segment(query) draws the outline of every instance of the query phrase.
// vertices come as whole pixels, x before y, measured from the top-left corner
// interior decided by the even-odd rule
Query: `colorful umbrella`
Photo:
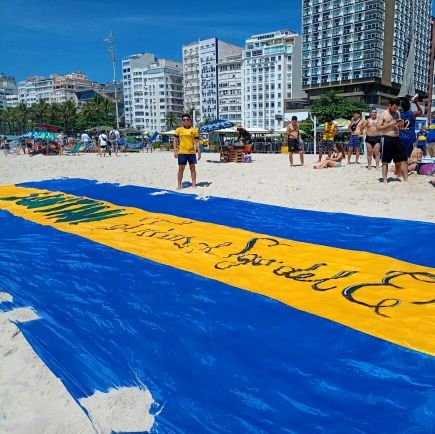
[[[46,140],[54,140],[57,138],[57,134],[50,132],[37,132],[34,137],[35,139]]]
[[[32,131],[28,132],[22,135],[23,138],[31,138],[33,139],[37,133],[36,131]]]
[[[226,120],[217,119],[208,123],[200,128],[199,132],[202,133],[207,133],[218,130],[223,129],[225,129],[234,126],[234,123],[231,122]]]

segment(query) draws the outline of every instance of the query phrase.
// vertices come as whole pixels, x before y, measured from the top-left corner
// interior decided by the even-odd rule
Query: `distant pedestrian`
[[[24,137],[20,137],[19,141],[19,145],[23,152],[23,154],[26,154],[26,142]]]
[[[111,149],[110,142],[108,138],[105,130],[103,130],[99,136],[98,141],[99,139],[99,145],[103,152],[103,153],[104,158],[107,151],[109,154],[110,157],[111,155]]]
[[[80,141],[83,143],[85,152],[86,151],[88,151],[90,142],[91,140],[90,136],[85,132],[83,133],[82,133]]]
[[[116,156],[118,156],[119,144],[120,132],[115,128],[109,132],[109,138],[111,145],[112,146]]]
[[[63,130],[60,130],[60,132],[57,137],[58,155],[60,156],[64,155],[63,154],[65,143],[65,136]]]
[[[97,152],[97,155],[101,157],[101,148],[99,139],[100,133],[95,128],[93,131],[93,139],[94,139]]]
[[[6,136],[2,139],[1,140],[1,149],[2,149],[5,156],[6,157],[7,157],[9,152],[10,148],[9,142]]]
[[[183,176],[186,164],[189,163],[189,167],[191,172],[192,183],[192,187],[196,188],[196,181],[197,177],[195,165],[197,164],[196,151],[198,154],[198,161],[201,157],[201,153],[199,145],[199,133],[197,129],[192,127],[192,121],[189,114],[183,114],[182,119],[182,126],[176,129],[173,143],[174,157],[178,159],[178,165],[179,167],[177,177],[177,189],[181,189]]]

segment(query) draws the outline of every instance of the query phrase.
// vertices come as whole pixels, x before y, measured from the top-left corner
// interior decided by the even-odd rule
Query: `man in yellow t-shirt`
[[[182,126],[177,128],[175,132],[175,136],[173,141],[174,157],[178,159],[178,164],[179,166],[177,178],[178,184],[177,189],[181,189],[184,170],[187,163],[189,163],[189,167],[191,172],[192,183],[192,187],[196,188],[196,171],[195,166],[197,162],[196,153],[197,151],[199,161],[201,157],[199,142],[199,134],[197,129],[192,127],[192,121],[189,114],[183,114],[182,119]]]
[[[330,115],[326,116],[326,121],[323,128],[323,134],[319,149],[319,163],[322,158],[323,152],[327,152],[330,159],[334,146],[334,142],[335,136],[337,132],[337,126],[333,121]]]

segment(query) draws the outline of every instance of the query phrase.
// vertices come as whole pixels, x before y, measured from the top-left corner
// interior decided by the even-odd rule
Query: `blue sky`
[[[32,75],[62,74],[74,71],[85,72],[91,80],[103,82],[112,81],[111,60],[103,39],[113,29],[118,60],[134,53],[151,52],[158,56],[181,61],[181,45],[197,40],[215,36],[226,41],[241,45],[247,37],[253,34],[288,28],[300,32],[301,12],[301,0],[265,0],[207,2],[203,0],[186,0],[182,1],[168,0],[164,2],[133,0],[38,0],[0,0],[0,15],[2,24],[0,32],[0,72],[15,76],[18,81]]]
[[[253,34],[288,28],[299,31],[301,18],[301,0],[276,0],[266,3],[262,0],[251,0],[247,2],[224,0],[213,2],[194,0],[175,1],[168,0],[164,2],[132,0],[72,0],[67,2],[62,0],[0,0],[0,14],[2,24],[0,32],[0,72],[15,76],[18,81],[30,75],[48,75],[52,73],[62,74],[74,71],[83,71],[90,79],[103,82],[112,81],[110,54],[102,39],[113,29],[118,60],[134,53],[151,52],[160,57],[178,60],[182,58],[181,45],[215,36],[228,42],[243,45],[245,38]]]

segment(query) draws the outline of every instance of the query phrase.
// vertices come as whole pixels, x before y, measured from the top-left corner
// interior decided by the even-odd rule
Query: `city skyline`
[[[48,0],[38,5],[29,0],[20,0],[2,5],[3,28],[0,43],[0,72],[16,77],[18,82],[32,75],[66,74],[75,71],[83,72],[92,80],[104,83],[112,81],[111,61],[104,38],[113,30],[116,45],[117,65],[117,79],[121,80],[121,60],[129,55],[146,52],[154,53],[159,57],[182,61],[182,45],[214,36],[241,46],[249,35],[287,28],[300,32],[301,24],[301,0],[274,0],[266,12],[261,0],[252,0],[248,14],[244,6],[228,2],[210,5],[194,0],[188,5],[170,0],[165,3],[165,10],[161,12],[140,11],[140,2],[122,3],[116,0],[107,1],[99,0],[74,2],[74,9],[69,2]]]

